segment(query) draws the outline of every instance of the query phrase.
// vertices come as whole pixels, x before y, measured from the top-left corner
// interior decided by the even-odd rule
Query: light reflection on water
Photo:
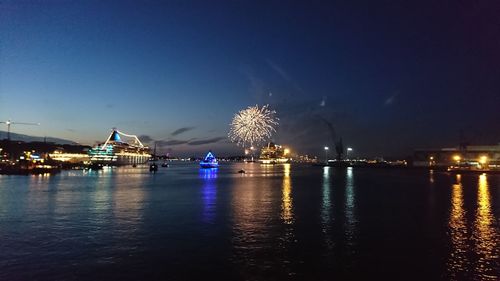
[[[234,240],[238,242],[244,242],[255,243],[259,242],[261,237],[267,232],[264,230],[270,226],[266,222],[271,216],[273,212],[272,208],[272,204],[269,200],[272,190],[272,184],[267,181],[256,181],[254,176],[250,173],[244,177],[234,178],[234,183],[231,192],[231,203],[233,218],[233,226],[236,233]]]
[[[28,190],[27,202],[31,202],[25,205],[27,214],[36,214],[38,209],[42,208],[53,207],[55,206],[50,206],[47,197],[50,196],[50,193],[43,194],[48,196],[42,196],[40,192],[46,190],[58,191],[53,187],[58,185],[59,179],[56,177],[44,174],[46,175],[31,175],[27,177],[29,189]]]
[[[290,174],[290,164],[284,164],[283,184],[282,187],[282,207],[281,205],[282,211],[281,216],[285,224],[293,224],[293,203],[291,194],[292,192],[292,188]]]
[[[142,220],[143,213],[145,206],[145,190],[143,184],[150,176],[146,174],[134,174],[134,175],[111,177],[109,184],[115,189],[113,193],[113,212],[115,217],[120,224],[126,224],[130,226],[134,229]],[[133,184],[129,183],[133,182]]]
[[[98,216],[101,216],[107,213],[113,207],[112,200],[113,195],[112,193],[112,189],[103,186],[97,185],[95,185],[91,187],[95,190],[94,194],[94,198],[93,202],[94,204],[93,208]],[[106,219],[106,216],[103,216],[102,219]],[[109,180],[108,183],[106,184],[109,184]],[[95,182],[98,183],[98,181]]]
[[[216,214],[216,202],[217,192],[216,183],[218,168],[213,168],[211,169],[200,169],[200,178],[202,178],[203,182],[202,190],[203,210],[202,218],[204,223],[214,223]]]
[[[498,280],[499,266],[499,242],[498,229],[495,225],[495,220],[491,210],[491,198],[488,186],[487,175],[483,174],[478,177],[477,196],[477,208],[474,213],[474,222],[468,220],[469,216],[465,208],[464,199],[464,188],[462,182],[462,175],[456,174],[456,182],[452,187],[451,205],[449,223],[451,245],[452,249],[449,256],[448,263],[448,271],[452,280],[472,279],[473,280]]]
[[[448,268],[450,275],[454,280],[464,275],[466,270],[465,266],[468,262],[467,249],[468,248],[467,241],[468,232],[466,225],[466,213],[463,204],[463,188],[461,182],[461,175],[456,174],[456,179],[457,183],[452,186],[451,206],[449,222],[451,241],[451,245],[452,249],[448,261]]]
[[[429,180],[430,184],[434,184],[435,181],[434,170],[430,169],[432,170],[429,170]]]
[[[498,216],[500,176],[494,175],[452,175],[436,171],[430,175],[425,171],[405,171],[394,174],[390,171],[301,166],[292,164],[263,166],[253,163],[222,165],[217,171],[201,170],[195,165],[179,167],[173,165],[152,175],[144,169],[119,168],[95,172],[65,171],[55,176],[21,177],[0,177],[0,280],[28,280],[40,273],[49,280],[53,277],[51,267],[61,272],[96,272],[104,265],[134,266],[141,272],[183,273],[178,266],[193,267],[188,261],[201,262],[207,272],[216,275],[221,268],[235,274],[233,279],[262,280],[313,278],[317,280],[344,279],[342,273],[371,274],[380,271],[386,273],[396,271],[398,275],[413,274],[423,280],[434,280],[446,277],[453,280],[499,280]],[[436,266],[424,272],[411,272],[415,267],[408,263]],[[381,241],[381,228],[388,233],[398,233],[391,236],[391,241]],[[389,260],[396,263],[393,268],[379,267],[380,262]],[[414,208],[410,216],[403,209],[407,206]],[[426,227],[413,227],[416,221]],[[395,254],[405,257],[400,263]],[[132,275],[131,279],[141,279],[138,275]],[[243,168],[246,174],[236,173]],[[408,247],[408,243],[415,243],[415,247]],[[391,178],[384,177],[391,172]]]
[[[478,260],[476,264],[476,271],[481,278],[485,280],[495,280],[497,272],[494,271],[496,265],[498,271],[499,255],[499,238],[497,230],[494,226],[494,218],[491,209],[491,199],[488,186],[487,176],[483,174],[479,176],[477,206],[474,231],[474,238]]]
[[[332,208],[330,196],[330,188],[331,183],[330,178],[330,172],[331,168],[327,166],[323,167],[322,188],[322,201],[321,210],[322,230],[325,235],[325,240],[327,248],[330,249],[334,246],[331,230],[332,226],[331,211]]]
[[[291,164],[275,165],[257,165],[248,165],[245,176],[235,176],[232,188],[233,228],[233,237],[234,259],[239,271],[244,272],[243,276],[254,276],[257,280],[270,270],[276,259],[280,261],[279,267],[273,269],[279,272],[284,272],[288,275],[295,274],[291,264],[292,260],[289,256],[289,251],[292,244],[296,242],[294,231],[295,218],[294,213],[294,205],[291,168]],[[259,257],[271,255],[269,260],[259,262]]]
[[[353,168],[348,166],[346,173],[346,182],[345,205],[346,227],[346,237],[348,245],[352,246],[355,242],[356,227],[357,221],[355,211],[355,190],[353,174]]]
[[[283,164],[282,189],[281,219],[284,225],[283,233],[280,239],[279,247],[280,255],[283,261],[282,270],[286,272],[290,277],[296,274],[295,270],[292,265],[293,262],[299,262],[292,259],[289,253],[291,248],[293,248],[292,244],[296,243],[295,228],[294,223],[295,223],[293,199],[293,194],[291,174],[291,164]]]
[[[59,211],[72,214],[67,218],[71,221],[83,220],[84,224],[74,228],[80,228],[87,233],[88,243],[99,244],[113,237],[121,240],[119,246],[121,250],[130,251],[138,248],[140,233],[143,227],[145,212],[149,200],[148,195],[149,191],[148,184],[151,180],[151,175],[129,167],[109,168],[98,171],[88,171],[84,172],[85,185],[80,187],[79,192],[73,192],[67,187],[64,192],[69,196],[62,196],[67,201],[60,205],[64,208]],[[78,199],[86,210],[88,217],[82,218],[82,206],[78,207]],[[109,257],[105,256],[100,258],[97,262],[108,262]],[[110,247],[114,245],[114,241],[105,246]],[[69,222],[61,222],[63,227]]]

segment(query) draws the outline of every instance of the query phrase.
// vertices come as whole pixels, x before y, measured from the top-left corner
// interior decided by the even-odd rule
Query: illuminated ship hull
[[[118,166],[119,165],[144,164],[151,158],[150,150],[139,141],[136,136],[123,134],[116,130],[113,130],[113,132],[104,144],[100,144],[89,150],[88,154],[91,162],[101,164]],[[130,144],[122,141],[119,134],[134,138],[134,142]]]
[[[258,161],[259,163],[264,164],[278,164],[289,163],[290,161],[290,159],[286,158],[277,158],[265,159],[259,158]]]
[[[208,163],[200,162],[200,167],[203,168],[217,168],[219,166],[218,163]]]

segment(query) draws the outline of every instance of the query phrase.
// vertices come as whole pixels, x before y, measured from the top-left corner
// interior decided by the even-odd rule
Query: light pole
[[[325,162],[327,166],[328,164],[328,153],[329,147],[327,146],[324,147],[325,153]]]
[[[354,150],[350,147],[347,148],[346,157],[348,161],[349,159],[349,152],[352,152]]]
[[[485,168],[489,166],[487,164],[488,160],[488,157],[484,155],[479,158],[479,162],[481,166],[482,170],[483,169]]]

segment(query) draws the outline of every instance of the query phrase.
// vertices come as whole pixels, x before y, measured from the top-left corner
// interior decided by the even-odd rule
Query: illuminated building
[[[88,153],[68,153],[61,150],[57,150],[52,153],[49,154],[50,159],[60,162],[77,163],[84,163],[89,161],[90,159]]]
[[[431,149],[423,150],[425,149],[415,150],[413,165],[419,167],[444,167],[464,165],[468,166],[477,167],[484,169],[500,169],[500,143],[496,145],[486,146],[465,146],[461,148],[453,148]]]
[[[141,164],[146,163],[151,158],[150,149],[141,143],[137,136],[125,134],[115,129],[111,132],[105,143],[96,146],[88,151],[88,154],[92,163],[98,163],[112,165]],[[133,140],[130,143],[122,140],[121,135]]]

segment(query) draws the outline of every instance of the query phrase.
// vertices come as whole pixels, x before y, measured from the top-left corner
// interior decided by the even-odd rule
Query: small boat
[[[169,167],[169,164],[167,162],[163,162],[161,165],[161,167]]]
[[[218,162],[214,155],[213,155],[211,151],[209,151],[203,160],[200,161],[200,167],[203,168],[218,168]]]
[[[154,173],[157,172],[158,168],[158,165],[156,163],[152,163],[151,165],[150,163],[149,171]]]
[[[152,162],[149,167],[149,171],[152,173],[156,173],[158,170],[158,165],[156,163],[157,158],[156,155],[156,143],[155,141],[154,151],[152,157],[150,161]]]

